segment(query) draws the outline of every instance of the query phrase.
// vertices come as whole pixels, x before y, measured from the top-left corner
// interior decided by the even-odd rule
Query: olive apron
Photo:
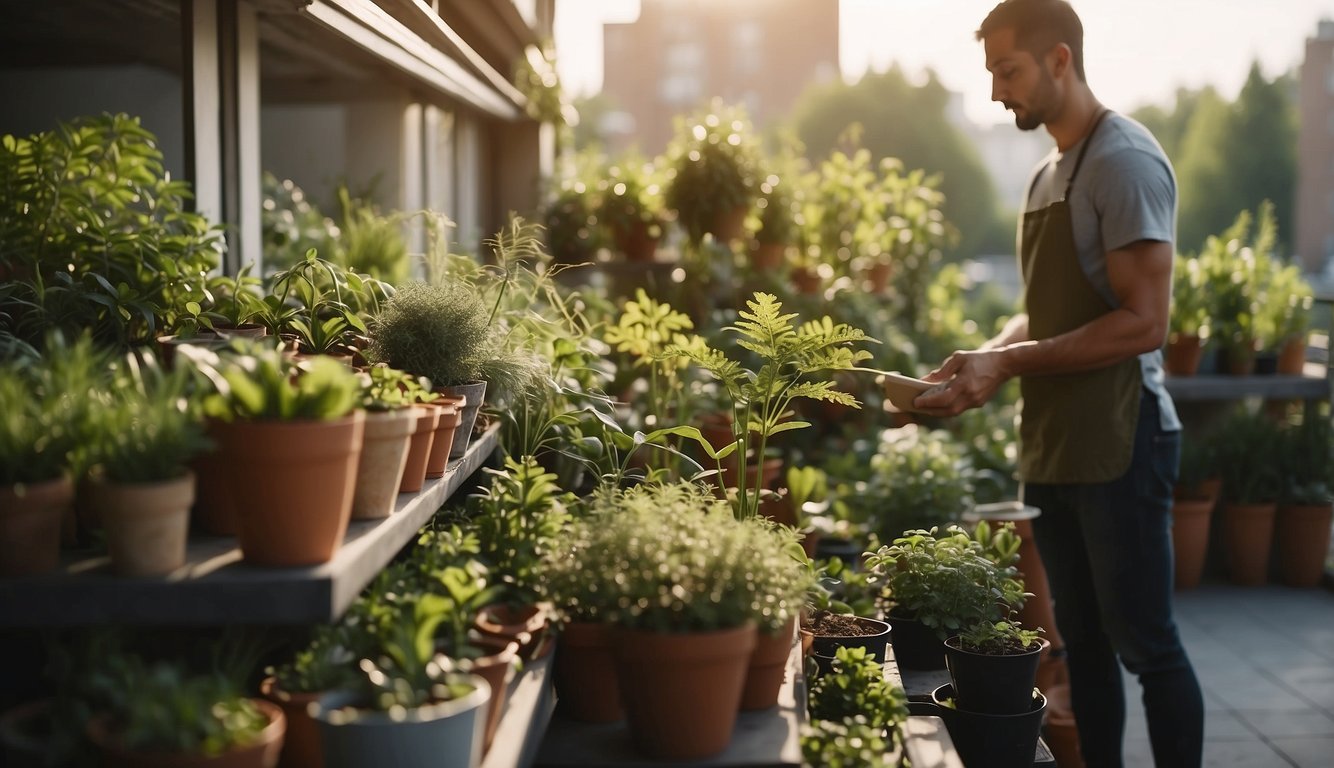
[[[1078,373],[1021,377],[1022,404],[1019,471],[1022,481],[1047,484],[1108,482],[1122,476],[1130,466],[1141,391],[1141,367],[1137,356],[1107,367]],[[1044,208],[1023,214],[1020,262],[1031,339],[1040,340],[1067,333],[1113,310],[1094,288],[1079,264],[1068,198],[1084,157],[1106,112],[1098,116],[1081,149],[1062,199]]]

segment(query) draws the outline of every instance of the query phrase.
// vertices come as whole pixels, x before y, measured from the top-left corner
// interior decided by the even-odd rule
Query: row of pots
[[[192,504],[201,529],[214,535],[237,536],[245,561],[264,566],[314,565],[331,560],[342,542],[350,519],[380,519],[393,513],[399,492],[419,492],[426,478],[443,477],[449,460],[464,455],[485,390],[485,381],[449,389],[434,403],[380,413],[358,411],[331,421],[209,421],[206,432],[217,448],[197,459],[185,476],[161,483],[112,484],[93,475],[80,489],[79,502],[105,531],[114,572],[129,576],[164,576],[184,565]],[[23,576],[51,571],[58,565],[62,523],[75,508],[75,487],[69,477],[21,488],[0,489],[0,576]]]

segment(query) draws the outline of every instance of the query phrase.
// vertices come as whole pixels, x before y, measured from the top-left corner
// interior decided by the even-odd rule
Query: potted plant
[[[989,524],[982,520],[971,535],[959,526],[910,531],[866,557],[866,565],[876,582],[886,586],[892,606],[888,618],[894,630],[891,636],[897,663],[904,669],[937,669],[945,667],[943,639],[980,621],[997,621],[1011,609],[1019,607],[1026,596],[1014,565],[1021,544],[1010,522],[1000,526],[993,532]]]
[[[1204,347],[1210,337],[1209,289],[1206,283],[1206,274],[1200,259],[1176,254],[1173,273],[1172,304],[1169,320],[1169,332],[1164,354],[1164,370],[1171,376],[1193,376],[1199,367]]]
[[[947,431],[929,429],[915,423],[882,431],[877,449],[869,461],[869,476],[852,503],[865,511],[868,522],[881,541],[891,541],[905,532],[958,523],[972,501],[972,471],[961,442]]]
[[[545,242],[555,261],[560,264],[577,264],[591,261],[595,258],[604,238],[597,217],[598,203],[594,186],[581,179],[563,180],[560,191],[547,207],[542,220],[545,231]]]
[[[119,574],[133,576],[163,576],[184,565],[190,512],[195,495],[195,478],[187,463],[209,445],[204,436],[203,417],[197,403],[192,401],[191,380],[184,366],[167,373],[156,366],[155,358],[130,355],[118,366],[105,403],[89,412],[97,439],[93,447],[96,463],[90,475],[89,491],[106,533],[112,568]]]
[[[357,682],[359,651],[369,638],[358,637],[356,627],[347,623],[316,626],[311,642],[283,665],[266,668],[266,676],[260,687],[261,694],[282,709],[287,721],[286,735],[278,765],[283,768],[319,768],[324,764],[318,727],[309,714],[309,707],[327,693],[352,687]]]
[[[10,577],[37,574],[52,570],[58,565],[62,523],[73,516],[74,478],[83,464],[76,456],[85,441],[89,395],[98,388],[106,356],[95,350],[88,336],[68,347],[55,335],[48,340],[46,360],[11,359],[0,365],[0,399],[6,404],[0,413],[0,576]]]
[[[754,457],[754,463],[746,465],[744,481],[738,483],[737,514],[743,518],[756,516],[764,484],[763,463],[769,438],[777,434],[810,426],[809,422],[790,419],[790,408],[794,400],[805,399],[833,402],[858,408],[857,399],[835,388],[835,381],[811,381],[812,374],[843,370],[855,370],[858,363],[871,357],[868,352],[850,348],[856,342],[875,341],[859,329],[824,318],[794,326],[795,314],[784,314],[781,302],[771,294],[756,292],[729,331],[738,337],[738,344],[763,361],[758,370],[752,370],[695,336],[687,345],[673,344],[662,354],[668,357],[689,359],[718,379],[730,403],[734,443],[721,451],[715,449],[696,428],[677,428],[682,435],[696,441],[715,462],[720,475],[724,468],[722,462],[734,449],[739,460]]]
[[[745,711],[767,709],[776,705],[785,674],[788,658],[792,650],[800,612],[806,596],[815,584],[815,574],[793,528],[773,523],[764,517],[748,521],[756,530],[752,533],[757,540],[754,591],[762,607],[757,620],[756,644],[749,663],[740,708]]]
[[[366,413],[363,444],[358,464],[352,510],[352,519],[372,519],[386,517],[393,512],[407,463],[411,440],[420,418],[420,410],[414,404],[431,402],[435,397],[418,378],[383,365],[376,365],[357,375],[361,386],[362,406]]]
[[[1277,373],[1291,375],[1302,375],[1306,359],[1307,333],[1309,327],[1314,299],[1311,285],[1302,278],[1299,268],[1293,264],[1276,269],[1268,283],[1265,307],[1271,314],[1270,325],[1273,329],[1274,346],[1277,352]]]
[[[1260,585],[1266,581],[1278,498],[1281,491],[1279,432],[1277,426],[1263,414],[1237,410],[1225,421],[1216,434],[1218,466],[1223,478],[1223,519],[1226,562],[1233,582],[1242,585]]]
[[[794,193],[794,182],[783,179],[776,175],[770,175],[760,185],[760,196],[756,203],[758,218],[758,227],[755,233],[755,245],[751,258],[752,265],[757,271],[779,273],[787,261],[787,250],[798,243],[800,204]]]
[[[1207,553],[1212,513],[1217,503],[1222,481],[1216,470],[1216,451],[1213,440],[1184,432],[1172,505],[1172,535],[1175,588],[1182,590],[1194,588],[1201,579]]]
[[[103,764],[117,768],[142,768],[146,766],[227,766],[266,768],[275,764],[283,742],[286,722],[282,710],[268,701],[241,697],[233,684],[219,675],[188,675],[177,666],[163,663],[148,665],[135,657],[109,659],[101,671],[102,696],[109,702],[108,709],[88,723],[88,736],[102,754]]]
[[[467,399],[462,421],[455,435],[450,456],[462,455],[471,436],[476,415],[485,395],[486,383],[481,377],[483,357],[487,349],[489,320],[488,310],[477,293],[461,280],[443,280],[438,283],[413,282],[402,286],[374,318],[368,355],[371,359],[428,379],[443,394],[464,395]]]
[[[521,462],[507,457],[503,471],[485,470],[491,477],[490,485],[469,500],[480,546],[480,554],[498,578],[503,590],[503,600],[481,608],[474,623],[484,634],[503,637],[518,643],[521,658],[534,658],[545,643],[546,615],[542,606],[548,595],[542,566],[549,553],[555,550],[570,516],[566,507],[574,501],[571,494],[561,492],[555,482],[556,476],[543,470],[532,457],[524,457]]]
[[[868,725],[880,731],[892,729],[908,717],[907,697],[902,687],[893,684],[885,677],[883,662],[875,659],[865,648],[838,648],[829,670],[814,678],[810,683],[808,694],[808,711],[812,721],[843,723],[856,722],[860,717]]]
[[[1036,689],[1031,689],[1028,709],[1018,714],[998,715],[970,711],[958,706],[952,684],[944,684],[931,691],[935,710],[945,723],[959,757],[964,765],[984,765],[990,768],[1024,768],[1032,766],[1042,724],[1047,708],[1047,697]]]
[[[273,276],[271,294],[264,299],[264,310],[260,314],[262,321],[273,335],[294,338],[298,352],[310,355],[330,355],[350,360],[357,347],[358,337],[367,333],[367,326],[350,304],[347,284],[351,273],[334,263],[319,257],[312,247],[307,251],[303,260]]]
[[[400,611],[386,617],[377,631],[375,657],[360,660],[354,685],[326,694],[310,709],[320,731],[324,763],[327,768],[351,768],[383,763],[388,755],[393,755],[395,766],[444,766],[470,768],[481,763],[486,704],[493,692],[486,681],[475,675],[454,674],[452,662],[434,649],[434,626],[446,618],[442,612],[422,609],[420,602],[417,610]]]
[[[231,498],[242,552],[247,561],[268,566],[311,565],[330,561],[340,546],[348,524],[364,429],[365,411],[353,410],[358,402],[359,382],[348,367],[321,355],[298,364],[262,340],[237,340],[220,356],[206,350],[190,350],[194,365],[208,377],[217,391],[205,401],[206,412],[212,417],[210,436],[215,440],[226,480],[236,491]]]
[[[795,610],[787,595],[766,593],[763,586],[775,583],[763,574],[770,568],[789,568],[785,554],[773,551],[775,539],[753,521],[735,520],[727,503],[712,497],[704,488],[687,484],[645,485],[605,494],[592,514],[597,516],[586,565],[592,571],[619,575],[606,583],[608,616],[617,626],[612,638],[612,649],[631,735],[642,753],[661,759],[694,759],[718,753],[728,745],[743,691],[747,667],[755,642],[755,620],[766,613]]]
[[[653,262],[658,243],[664,234],[665,220],[662,188],[655,165],[633,154],[606,168],[604,179],[599,182],[600,204],[597,210],[598,219],[606,226],[619,250],[632,262]]]
[[[1324,575],[1329,548],[1331,516],[1334,512],[1334,449],[1329,419],[1310,413],[1301,425],[1287,430],[1283,442],[1283,487],[1274,530],[1278,544],[1280,574],[1285,584],[1296,587],[1314,587]]]
[[[755,136],[743,109],[736,107],[727,107],[716,98],[703,113],[677,120],[675,133],[667,152],[670,169],[666,192],[666,205],[673,210],[691,242],[698,244],[706,233],[712,234],[715,240],[726,243],[742,235],[745,218],[755,198],[758,186],[760,155]]]
[[[1227,370],[1234,375],[1245,375],[1254,372],[1256,351],[1265,346],[1265,340],[1272,331],[1268,326],[1269,315],[1263,311],[1261,303],[1270,271],[1270,254],[1277,233],[1271,206],[1261,206],[1257,231],[1251,236],[1252,217],[1249,211],[1242,211],[1232,225],[1222,234],[1208,237],[1199,257],[1210,303],[1206,311],[1211,320],[1212,337],[1217,339],[1227,357]]]
[[[1025,629],[1012,617],[1008,620],[978,622],[944,641],[946,664],[959,708],[971,712],[1000,715],[1025,714],[1031,709],[1032,693],[1041,656],[1051,643],[1040,637],[1043,628]]]
[[[885,729],[871,725],[865,716],[859,715],[842,721],[826,720],[816,720],[802,730],[800,744],[804,764],[815,766],[858,766],[862,768],[883,768],[889,765],[885,757],[892,745],[885,739]]]

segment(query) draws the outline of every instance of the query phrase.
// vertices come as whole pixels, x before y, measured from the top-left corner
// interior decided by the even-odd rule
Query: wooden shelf
[[[154,625],[295,625],[335,621],[379,572],[497,447],[498,424],[473,440],[464,456],[451,462],[444,477],[428,481],[418,494],[400,494],[394,514],[382,520],[351,522],[342,546],[331,562],[311,567],[275,568],[246,565],[234,537],[191,536],[185,566],[167,577],[135,578],[113,575],[107,556],[69,556],[55,573],[19,579],[0,579],[0,627],[54,627],[105,624]]]
[[[687,764],[702,766],[766,766],[798,768],[802,764],[799,740],[801,728],[806,721],[806,690],[799,643],[794,645],[789,656],[784,680],[776,707],[763,711],[739,713],[730,744],[721,754]],[[537,755],[537,765],[546,766],[662,766],[664,762],[643,757],[634,749],[626,723],[592,724],[573,721],[558,716],[553,718]]]

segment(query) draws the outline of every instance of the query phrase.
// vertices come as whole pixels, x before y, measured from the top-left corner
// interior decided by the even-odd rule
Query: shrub
[[[441,387],[463,384],[480,378],[482,360],[488,337],[488,310],[476,293],[462,282],[448,281],[440,284],[417,282],[405,284],[384,306],[372,323],[369,357],[392,367],[429,378],[434,386]]]

